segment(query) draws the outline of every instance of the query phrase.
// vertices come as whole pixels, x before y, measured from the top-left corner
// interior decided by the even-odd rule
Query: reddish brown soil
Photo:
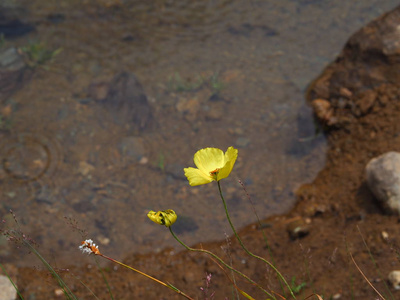
[[[365,166],[371,158],[386,152],[400,150],[400,76],[398,70],[400,48],[390,40],[396,38],[395,31],[399,22],[398,9],[367,26],[351,38],[342,53],[310,87],[307,100],[323,99],[324,107],[317,113],[324,125],[329,144],[325,168],[319,174],[314,182],[304,185],[297,190],[298,204],[288,215],[272,217],[263,221],[265,233],[270,245],[272,256],[268,252],[262,230],[256,225],[251,225],[241,231],[240,235],[249,249],[259,255],[274,261],[281,273],[290,281],[295,275],[297,283],[306,282],[307,286],[296,298],[303,299],[315,292],[327,299],[341,295],[341,299],[374,299],[378,298],[350,258],[351,254],[367,278],[388,299],[400,299],[400,292],[390,288],[391,296],[385,286],[387,275],[392,270],[400,269],[398,250],[400,231],[398,216],[390,216],[383,213],[366,185],[365,178]],[[211,291],[215,291],[215,299],[234,298],[231,284],[224,272],[210,259],[204,255],[185,251],[177,253],[167,249],[160,253],[143,256],[135,255],[126,258],[124,262],[164,281],[171,283],[195,299],[205,299],[199,287],[204,286],[205,273],[212,273]],[[111,265],[104,272],[115,299],[176,299],[181,298],[173,292],[133,272]],[[264,287],[279,294],[283,293],[271,268],[245,254],[232,236],[230,246],[223,242],[195,246],[213,251],[228,261],[232,258],[232,264]],[[25,299],[54,299],[58,287],[47,273],[31,269],[19,269],[17,282]],[[111,299],[101,275],[94,265],[75,268],[70,270],[90,287],[99,299]],[[86,288],[79,284],[78,280],[66,272],[64,276],[75,294],[81,299],[95,299]],[[286,229],[292,222],[303,222],[310,234],[296,239],[291,239]],[[256,299],[267,299],[261,291],[236,276],[238,286]],[[388,240],[381,237],[384,231],[388,234]],[[230,258],[224,252],[228,247]],[[368,246],[374,259],[369,256]]]

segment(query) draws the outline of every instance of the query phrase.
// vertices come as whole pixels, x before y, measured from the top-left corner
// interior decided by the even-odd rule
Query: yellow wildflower
[[[184,168],[185,175],[187,178],[191,186],[195,186],[209,183],[213,181],[218,181],[227,177],[228,177],[232,170],[238,155],[238,150],[230,146],[224,154],[221,149],[215,148],[205,148],[200,150],[195,153],[194,158],[194,162],[197,168]]]
[[[169,209],[168,210],[160,211],[157,212],[151,211],[146,215],[150,218],[149,219],[156,223],[162,225],[166,225],[164,226],[169,227],[173,224],[174,224],[177,219],[177,215],[176,214],[173,210]]]

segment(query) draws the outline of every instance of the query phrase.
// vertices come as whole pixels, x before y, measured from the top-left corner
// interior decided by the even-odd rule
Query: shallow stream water
[[[19,88],[1,101],[2,125],[0,148],[2,166],[0,172],[0,217],[12,224],[8,211],[14,211],[24,231],[40,244],[40,251],[58,261],[78,262],[84,259],[77,250],[82,238],[65,220],[75,220],[101,248],[103,253],[116,258],[123,258],[127,253],[157,251],[168,246],[179,248],[166,229],[149,221],[146,215],[149,210],[175,209],[179,217],[174,229],[187,244],[223,239],[230,231],[215,184],[191,188],[183,175],[183,167],[193,166],[193,155],[199,149],[210,146],[224,149],[232,145],[239,149],[239,158],[230,177],[221,182],[233,221],[238,228],[256,221],[253,208],[238,180],[244,183],[260,219],[285,212],[294,205],[296,188],[312,180],[324,164],[326,144],[323,135],[317,135],[310,109],[305,105],[304,94],[307,86],[340,51],[350,35],[369,21],[394,7],[398,1],[381,0],[351,1],[274,0],[268,1],[134,1],[130,0],[72,1],[65,2],[32,0],[16,2],[9,0],[0,4],[7,13],[36,29],[20,37],[6,38],[1,49],[26,47],[39,44],[50,51],[59,49],[52,59],[33,66]],[[13,247],[1,240],[0,258],[23,265],[30,264],[30,256],[13,256]]]

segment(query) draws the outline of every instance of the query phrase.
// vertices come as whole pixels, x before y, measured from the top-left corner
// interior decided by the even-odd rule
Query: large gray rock
[[[400,214],[400,153],[396,152],[389,152],[373,159],[366,165],[366,177],[368,185],[370,189],[381,204],[384,210],[389,213]]]
[[[0,275],[0,299],[5,300],[13,300],[17,298],[17,295],[16,290],[10,281],[8,277],[4,275]]]

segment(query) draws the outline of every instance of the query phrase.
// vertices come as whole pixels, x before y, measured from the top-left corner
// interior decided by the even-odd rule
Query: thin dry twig
[[[310,298],[314,296],[316,296],[319,300],[323,300],[323,298],[317,294],[313,293],[315,294],[312,294],[304,299],[305,300]]]
[[[386,300],[385,299],[379,292],[372,284],[365,275],[359,267],[355,261],[351,253],[349,251],[350,258],[351,256],[352,261],[358,270],[367,282],[379,296],[382,300]]]

